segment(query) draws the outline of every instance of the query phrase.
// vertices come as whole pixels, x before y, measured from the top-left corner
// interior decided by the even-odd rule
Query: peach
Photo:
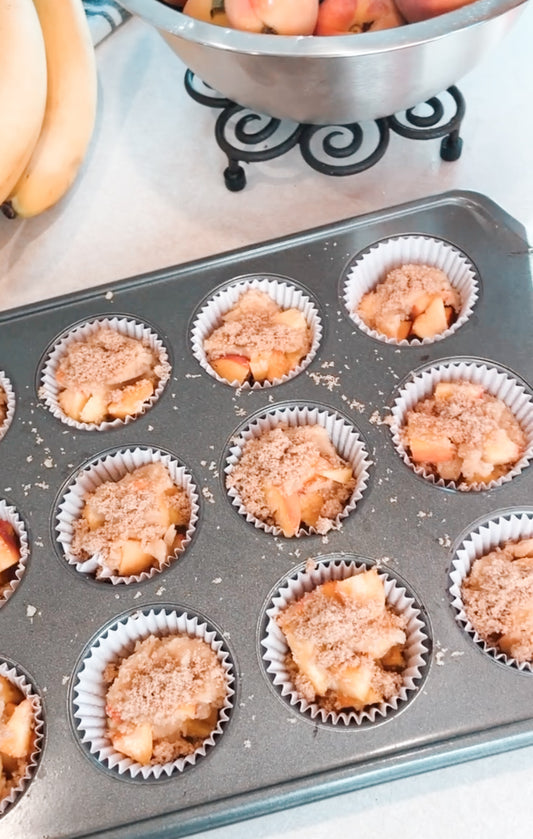
[[[20,561],[20,552],[17,534],[12,526],[8,521],[0,520],[0,572],[16,564]]]
[[[128,416],[134,415],[140,411],[144,402],[152,396],[154,389],[152,382],[147,379],[141,379],[136,382],[124,387],[119,397],[108,404],[107,411],[112,417],[123,419]]]
[[[317,20],[319,5],[319,0],[298,0],[298,3],[287,3],[287,0],[225,0],[224,8],[231,27],[252,32],[285,35],[312,35],[314,31]]]
[[[149,723],[144,722],[125,731],[118,730],[110,732],[110,737],[115,749],[140,764],[145,765],[149,763],[152,755],[153,743],[152,729]]]
[[[290,537],[294,536],[300,527],[301,519],[301,512],[300,499],[297,493],[289,495],[285,494],[279,487],[272,485],[267,485],[264,490],[266,503],[271,511],[275,522],[281,529],[286,537]]]
[[[288,308],[290,309],[283,310],[273,316],[272,321],[277,324],[285,325],[293,329],[305,330],[307,327],[307,323],[304,314],[299,309],[293,308]]]
[[[462,7],[468,4],[474,0],[397,0],[397,5],[399,10],[407,22],[411,23],[420,21],[435,17]]]
[[[513,441],[509,437],[504,429],[497,429],[490,434],[486,439],[483,446],[483,458],[493,465],[501,465],[514,462],[519,458],[520,452],[519,446]]]
[[[13,703],[17,704],[22,700],[23,696],[19,688],[4,676],[0,675],[0,700],[6,705],[9,703]]]
[[[315,35],[323,35],[328,36],[379,30],[396,27],[404,24],[405,20],[393,0],[323,0],[319,8]]]
[[[144,550],[141,544],[138,540],[128,539],[121,545],[121,556],[118,571],[120,575],[127,576],[139,574],[144,571],[152,565],[154,561],[154,556]]]
[[[289,373],[291,369],[291,364],[286,354],[280,350],[272,350],[270,353],[268,368],[268,379],[271,380],[281,378]]]
[[[211,366],[219,376],[227,381],[231,384],[235,382],[243,384],[248,377],[250,372],[250,363],[247,357],[239,355],[227,355],[212,361]]]
[[[31,750],[32,744],[33,710],[32,704],[30,698],[26,698],[15,707],[12,714],[3,726],[2,732],[0,738],[0,751],[11,757],[20,758],[27,756]]]
[[[250,370],[255,381],[262,382],[268,378],[268,372],[270,357],[270,352],[258,352],[250,357]]]
[[[448,326],[448,322],[443,301],[439,295],[433,296],[426,309],[414,319],[412,326],[412,332],[419,338],[431,338],[445,331]]]
[[[324,501],[322,494],[317,491],[303,492],[299,495],[301,515],[301,520],[307,525],[314,528],[317,524]]]
[[[228,18],[224,11],[224,7],[213,0],[186,0],[185,4],[179,1],[176,5],[183,6],[183,13],[202,21],[225,27],[230,26]],[[172,5],[176,4],[174,1]]]
[[[453,459],[456,452],[456,448],[454,444],[447,436],[438,436],[424,438],[418,437],[409,437],[408,440],[412,460],[421,463],[425,462],[435,464],[448,461]]]
[[[65,389],[58,395],[58,403],[64,414],[76,421],[80,421],[81,413],[85,405],[88,400],[88,396],[81,391],[78,391],[70,389]]]
[[[104,420],[107,414],[107,401],[103,393],[98,392],[91,395],[80,412],[79,421],[86,423],[92,423],[99,424]]]

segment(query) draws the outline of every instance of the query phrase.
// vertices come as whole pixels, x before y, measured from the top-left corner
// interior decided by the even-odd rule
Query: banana
[[[95,53],[82,0],[33,0],[40,22],[45,44],[48,82],[45,114],[40,135],[29,163],[10,194],[9,202],[15,214],[25,218],[37,215],[58,202],[69,189],[76,177],[86,154],[95,124],[97,97],[97,75]]]
[[[0,53],[1,57],[0,76],[0,205],[10,193],[26,166],[38,139],[45,111],[47,84],[47,72],[44,40],[33,0],[0,0]]]

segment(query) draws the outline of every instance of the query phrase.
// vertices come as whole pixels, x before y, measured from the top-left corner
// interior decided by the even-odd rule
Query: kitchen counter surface
[[[0,309],[6,309],[258,242],[452,189],[472,190],[485,194],[518,220],[533,242],[533,73],[531,69],[531,45],[533,37],[533,6],[531,2],[505,39],[458,85],[466,100],[466,115],[461,133],[465,144],[461,158],[450,164],[439,158],[439,141],[409,141],[393,134],[386,156],[370,171],[343,178],[326,177],[308,168],[296,150],[272,162],[251,164],[246,168],[248,185],[240,194],[226,190],[222,175],[226,160],[212,137],[216,113],[192,101],[183,88],[184,67],[154,31],[140,21],[132,19],[97,47],[99,82],[99,110],[93,143],[78,180],[62,204],[29,221],[0,219]],[[472,839],[510,835],[514,838],[530,836],[533,813],[533,746],[372,787],[197,835],[204,839],[244,839],[252,834],[259,839],[321,839],[354,836],[406,839],[416,832],[429,837],[448,837],[456,833]]]

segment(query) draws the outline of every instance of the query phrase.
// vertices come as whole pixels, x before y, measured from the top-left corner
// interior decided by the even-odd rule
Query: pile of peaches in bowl
[[[206,0],[160,0],[166,5],[179,8],[186,15],[216,25],[256,33],[296,36],[301,35],[330,36],[360,33],[388,29],[428,19],[469,4],[473,0],[296,0]]]

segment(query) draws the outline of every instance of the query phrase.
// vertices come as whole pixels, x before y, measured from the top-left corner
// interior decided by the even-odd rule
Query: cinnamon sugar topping
[[[462,583],[462,595],[465,613],[479,636],[489,645],[498,648],[520,662],[533,661],[533,538],[509,541],[474,561],[469,574]]]
[[[134,652],[120,662],[107,667],[103,677],[109,686],[106,697],[106,709],[109,735],[115,748],[143,764],[165,763],[193,753],[211,733],[216,725],[219,711],[223,706],[227,690],[224,670],[215,653],[203,639],[182,635],[161,637],[151,636],[137,643]]]

